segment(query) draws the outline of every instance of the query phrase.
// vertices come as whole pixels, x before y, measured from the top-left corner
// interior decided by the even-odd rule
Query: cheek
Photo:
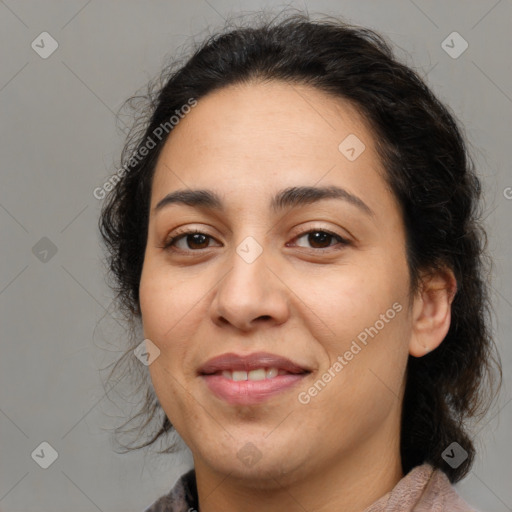
[[[394,262],[389,258],[372,258],[372,265],[351,265],[334,269],[332,273],[309,275],[307,280],[297,281],[293,287],[299,297],[307,297],[303,311],[308,312],[309,322],[308,328],[314,337],[322,346],[328,360],[324,360],[323,372],[330,370],[336,376],[328,385],[332,392],[326,392],[323,398],[330,396],[332,400],[342,400],[354,405],[353,413],[358,414],[357,402],[368,405],[366,411],[390,406],[389,400],[394,400],[400,389],[407,360],[407,348],[410,337],[410,322],[407,311],[408,277],[398,258]],[[332,378],[326,374],[326,379]]]
[[[302,311],[312,320],[311,328],[321,337],[325,332],[325,339],[338,340],[347,340],[355,336],[361,331],[372,325],[396,302],[403,304],[407,286],[403,271],[398,271],[388,262],[374,258],[356,261],[350,264],[335,266],[327,272],[325,268],[290,274],[288,281],[296,296],[303,301]]]
[[[183,379],[187,380],[195,377],[198,346],[191,340],[198,341],[198,327],[207,317],[205,294],[210,287],[198,276],[184,275],[178,271],[171,272],[169,266],[156,258],[149,257],[145,261],[140,283],[139,292],[144,336],[152,341],[160,350],[159,356],[149,368],[158,396],[162,384],[168,389],[172,388],[176,397],[183,392]]]
[[[191,368],[187,361],[190,351],[190,342],[195,328],[193,304],[197,304],[201,294],[194,295],[190,280],[183,281],[171,274],[149,258],[145,261],[140,283],[139,291],[144,337],[150,339],[160,350],[159,355],[148,368],[157,397],[165,413],[175,428],[181,433],[187,431],[183,423],[185,416],[192,420],[197,413],[190,403],[190,395],[184,391],[187,386],[186,379],[190,376]]]
[[[171,272],[154,258],[148,257],[145,261],[140,281],[139,292],[144,335],[158,343],[162,344],[183,328],[182,321],[194,306],[200,301],[201,291],[194,292],[195,288],[190,279],[181,279]]]
[[[400,406],[408,354],[404,340],[407,333],[406,312],[404,308],[383,326],[374,319],[362,327],[360,321],[349,326],[339,323],[337,342],[326,345],[330,361],[319,373],[316,380],[309,389],[303,390],[306,394],[301,397],[304,401],[309,399],[309,404],[304,406],[306,413],[305,422],[316,422],[320,417],[322,436],[334,445],[339,441],[339,433],[343,431],[347,445],[359,442],[360,438],[368,436],[377,429],[381,428],[388,418],[392,417]],[[331,425],[338,425],[334,430]],[[341,331],[345,329],[346,335]]]

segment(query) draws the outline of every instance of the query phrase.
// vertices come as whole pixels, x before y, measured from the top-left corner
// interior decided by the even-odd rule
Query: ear
[[[441,344],[448,332],[451,320],[451,306],[457,290],[456,278],[450,268],[431,272],[422,277],[419,291],[414,299],[412,321],[412,334],[409,345],[409,354],[415,357],[421,357],[435,349]]]

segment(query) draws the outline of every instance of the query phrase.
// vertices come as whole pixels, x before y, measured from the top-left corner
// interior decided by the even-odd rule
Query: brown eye
[[[334,246],[330,244],[334,240],[343,245],[347,245],[349,242],[340,236],[336,234],[326,230],[322,230],[316,229],[304,233],[296,238],[296,240],[307,237],[307,242],[312,246],[309,248],[318,249],[324,249]]]
[[[199,250],[208,248],[209,239],[213,238],[199,231],[187,231],[171,238],[167,240],[164,246],[164,249],[170,249],[175,246],[180,250],[184,251],[191,250]],[[185,240],[185,246],[180,247],[175,244],[180,241]]]
[[[201,246],[208,245],[208,241],[209,237],[206,235],[198,233],[193,233],[195,234],[189,234],[184,236],[188,246],[188,248],[195,249],[200,248],[198,249],[206,248],[204,247],[198,247],[196,246]]]

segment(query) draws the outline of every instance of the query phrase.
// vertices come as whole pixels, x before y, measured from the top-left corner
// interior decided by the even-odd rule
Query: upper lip
[[[294,374],[305,373],[310,373],[309,369],[305,368],[285,357],[265,352],[258,352],[250,354],[244,355],[239,355],[235,353],[226,353],[210,359],[198,369],[199,374],[206,375],[210,375],[224,370],[233,371],[249,371],[261,368],[277,368]]]

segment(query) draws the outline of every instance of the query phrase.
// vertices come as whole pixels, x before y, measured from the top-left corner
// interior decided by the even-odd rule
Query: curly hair
[[[489,292],[490,261],[487,252],[487,238],[483,228],[481,186],[459,125],[453,113],[437,99],[419,75],[395,57],[390,44],[373,30],[352,25],[332,16],[313,21],[309,15],[301,13],[263,21],[249,26],[228,27],[206,38],[184,62],[173,61],[143,95],[128,100],[144,100],[143,116],[129,136],[122,153],[123,175],[105,199],[99,223],[100,231],[107,250],[108,265],[119,308],[132,319],[140,320],[139,286],[147,237],[151,186],[157,159],[168,136],[154,137],[160,127],[193,98],[199,100],[212,91],[234,84],[276,80],[309,85],[333,97],[349,100],[369,122],[386,172],[385,178],[401,209],[406,229],[406,248],[412,293],[419,288],[423,273],[448,267],[453,271],[458,286],[452,305],[452,321],[446,337],[437,349],[422,357],[409,356],[401,422],[400,448],[403,474],[425,462],[443,470],[453,484],[467,475],[473,463],[475,450],[468,423],[471,418],[483,418],[501,385],[502,375],[500,359],[491,334],[491,310]],[[151,385],[144,381],[145,397],[138,414],[130,419],[143,419],[142,432],[155,417],[160,428],[146,441],[128,450],[148,446],[175,429],[162,411]],[[455,440],[469,453],[467,459],[455,469],[442,459],[443,451]],[[140,151],[150,138],[155,146],[149,151]],[[132,346],[117,363],[129,360]]]

